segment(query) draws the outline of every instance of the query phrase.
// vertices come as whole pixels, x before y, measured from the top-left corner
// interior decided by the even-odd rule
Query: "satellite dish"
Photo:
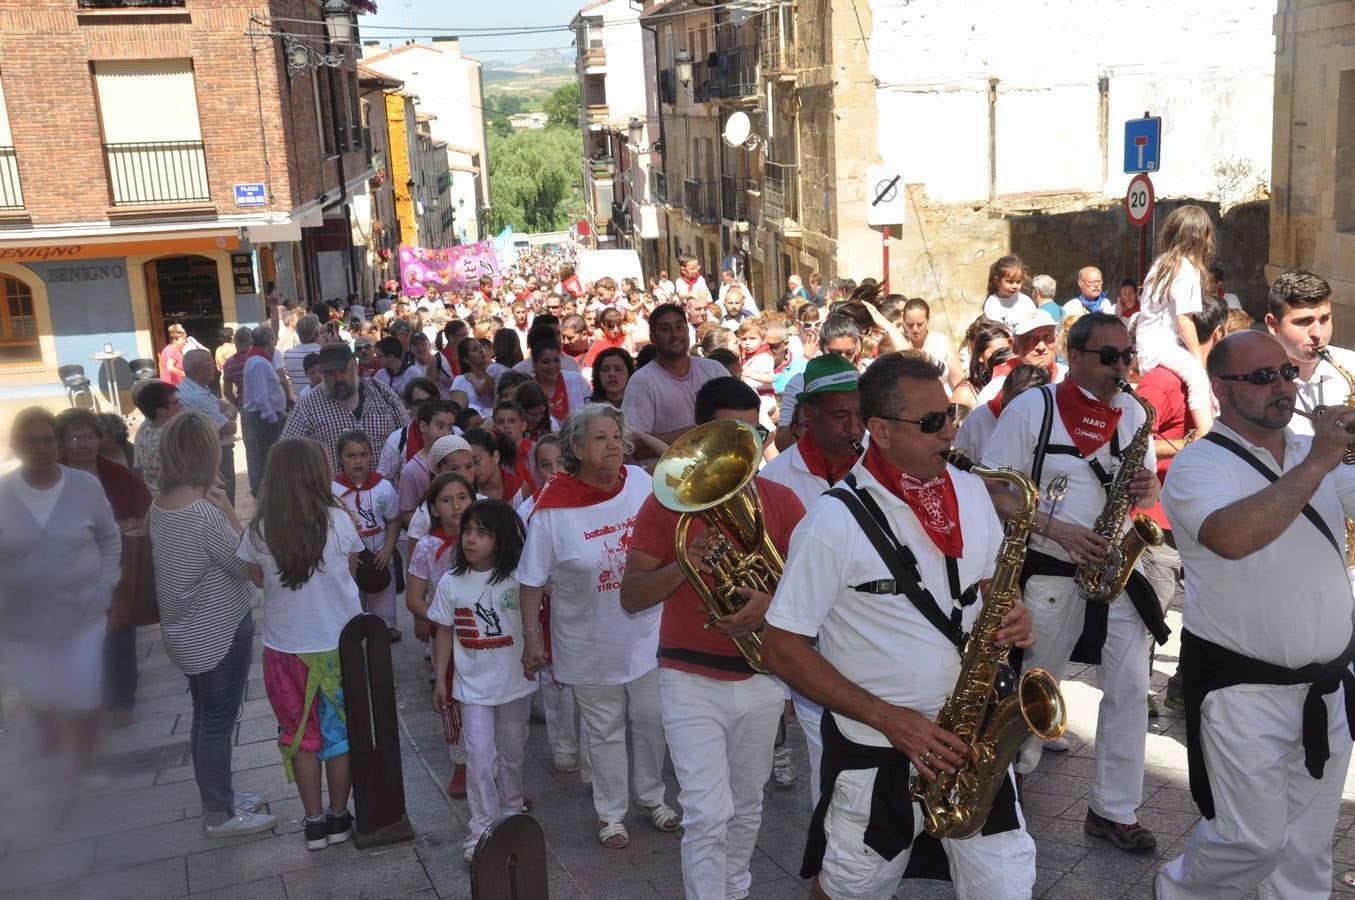
[[[736,111],[729,116],[722,135],[725,143],[732,147],[739,147],[749,138],[751,131],[751,122],[748,115],[741,111]]]

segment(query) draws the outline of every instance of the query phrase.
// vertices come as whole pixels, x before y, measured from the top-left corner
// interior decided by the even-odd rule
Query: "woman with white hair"
[[[632,450],[630,433],[621,411],[607,404],[591,403],[572,411],[560,428],[561,468],[540,495],[528,523],[526,543],[515,578],[520,582],[524,633],[523,665],[530,678],[547,664],[539,617],[544,585],[552,583],[550,623],[554,677],[572,686],[588,738],[593,771],[593,801],[600,824],[599,842],[613,850],[628,846],[629,836],[623,821],[630,802],[629,766],[633,762],[635,795],[658,830],[672,832],[680,826],[679,816],[666,804],[662,772],[665,749],[659,706],[656,658],[661,610],[658,606],[632,615],[620,605],[620,586],[635,516],[651,491],[651,477],[641,468],[623,465],[624,456]],[[627,760],[627,723],[635,759]]]

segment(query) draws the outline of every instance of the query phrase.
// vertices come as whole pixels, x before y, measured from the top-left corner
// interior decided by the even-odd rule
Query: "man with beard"
[[[651,341],[657,352],[655,363],[638,368],[627,385],[622,407],[627,423],[634,429],[648,433],[669,444],[695,425],[695,394],[707,381],[728,375],[728,371],[717,361],[689,355],[689,334],[682,307],[675,304],[663,304],[656,308],[650,318]]]
[[[327,344],[320,352],[320,366],[324,387],[312,391],[299,402],[287,420],[281,437],[307,437],[317,441],[329,451],[332,465],[338,470],[336,443],[339,436],[352,429],[359,429],[366,433],[374,446],[383,446],[391,433],[409,422],[409,415],[402,401],[389,387],[374,380],[358,377],[356,359],[346,343]]]
[[[1162,898],[1240,897],[1254,890],[1265,897],[1316,898],[1331,894],[1332,839],[1352,747],[1347,710],[1355,684],[1349,671],[1353,604],[1340,537],[1343,517],[1355,514],[1355,470],[1340,463],[1352,440],[1355,411],[1345,406],[1328,407],[1309,438],[1288,428],[1296,402],[1298,367],[1288,359],[1292,349],[1263,334],[1247,331],[1226,337],[1209,355],[1207,369],[1220,412],[1211,431],[1175,457],[1162,497],[1185,569],[1186,585],[1180,660],[1184,680],[1190,791],[1204,818],[1194,828],[1181,855],[1158,871],[1155,895]]]

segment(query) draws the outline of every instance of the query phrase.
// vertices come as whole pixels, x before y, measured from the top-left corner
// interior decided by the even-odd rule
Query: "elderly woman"
[[[187,677],[193,708],[190,749],[202,806],[204,830],[212,838],[263,831],[275,825],[275,817],[255,811],[261,798],[232,791],[231,766],[234,725],[249,675],[254,627],[251,605],[255,593],[244,562],[235,556],[242,528],[229,501],[216,482],[221,450],[216,426],[200,411],[188,410],[166,425],[161,441],[161,491],[151,506],[148,519],[155,565],[162,637],[170,659]]]
[[[58,748],[63,730],[69,732],[84,785],[95,786],[105,780],[92,771],[101,702],[101,664],[107,612],[114,586],[118,582],[121,541],[113,511],[96,476],[58,465],[57,422],[50,412],[39,408],[21,410],[12,423],[11,445],[21,467],[0,479],[0,561],[0,658],[5,658],[11,680],[41,730],[46,750]]]
[[[103,438],[103,420],[90,410],[76,408],[63,411],[57,418],[60,463],[68,467],[89,473],[98,479],[121,532],[132,531],[141,527],[151,502],[151,495],[144,482],[125,466],[101,456],[100,452]],[[103,647],[103,699],[115,727],[123,727],[131,723],[138,676],[136,652],[136,632],[134,627],[109,628]],[[134,565],[134,560],[123,559],[123,566]]]
[[[634,614],[623,612],[620,603],[620,584],[635,515],[651,491],[651,479],[643,469],[622,464],[632,447],[622,412],[607,404],[588,404],[569,414],[560,431],[562,468],[540,495],[529,522],[527,538],[516,577],[520,585],[524,631],[523,669],[533,679],[546,663],[539,616],[544,586],[552,582],[551,617],[552,663],[556,680],[572,686],[588,738],[593,769],[592,788],[601,844],[610,848],[624,848],[630,841],[623,820],[631,801],[627,762],[634,763],[634,793],[660,831],[674,831],[680,823],[676,813],[666,805],[662,771],[665,747],[659,708],[656,660],[660,607]],[[634,758],[627,761],[627,721]]]

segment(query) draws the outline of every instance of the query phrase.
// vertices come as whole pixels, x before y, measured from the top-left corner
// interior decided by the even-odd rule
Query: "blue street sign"
[[[234,184],[235,204],[240,207],[259,206],[267,206],[267,192],[263,183]]]
[[[1125,121],[1124,168],[1125,174],[1156,172],[1160,165],[1161,131],[1161,117],[1147,117]]]

